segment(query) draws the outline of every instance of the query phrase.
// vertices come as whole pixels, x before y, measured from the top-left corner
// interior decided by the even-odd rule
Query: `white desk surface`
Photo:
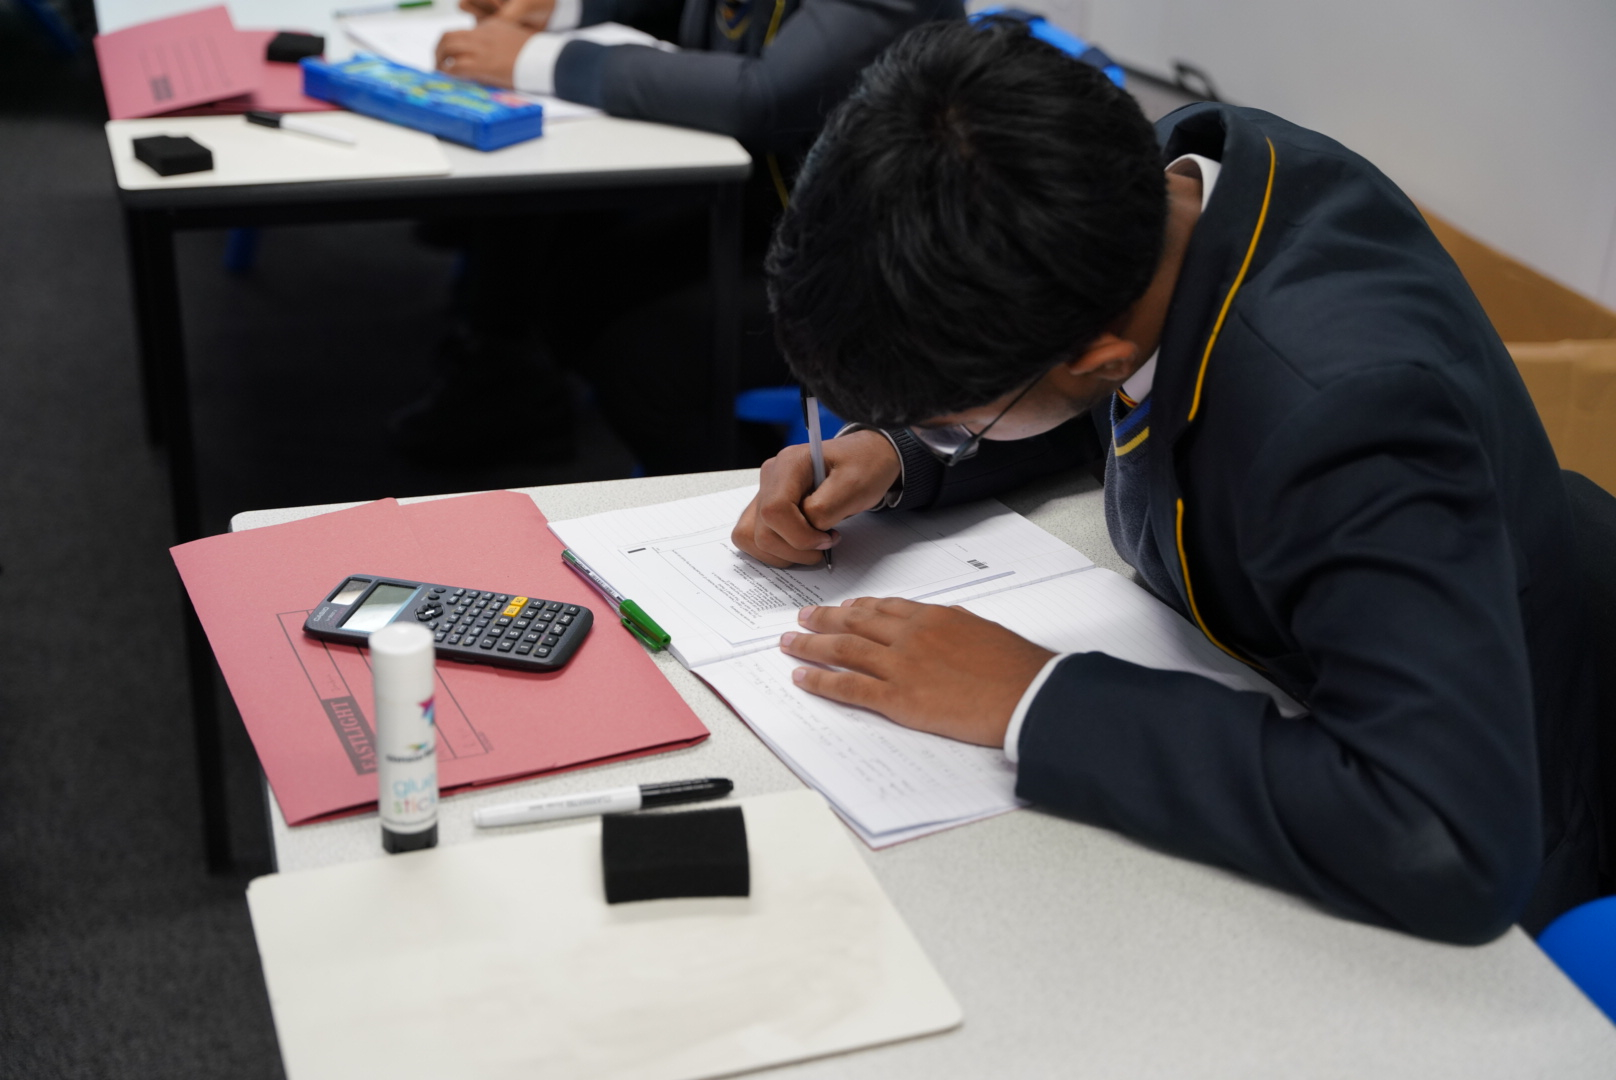
[[[1441,945],[1337,919],[1300,900],[1218,870],[1155,852],[1114,834],[1026,809],[864,856],[961,1002],[964,1027],[943,1035],[766,1072],[799,1080],[941,1080],[945,1078],[1297,1078],[1460,1080],[1541,1078],[1607,1080],[1616,1075],[1616,1031],[1518,928],[1482,948]],[[441,843],[475,842],[471,810],[520,797],[687,776],[728,775],[743,796],[793,788],[799,782],[708,689],[664,653],[656,661],[713,733],[708,741],[688,750],[452,797],[442,805]],[[680,498],[756,481],[744,471],[527,489],[543,511],[555,520]],[[1128,572],[1106,539],[1100,492],[1088,481],[1065,479],[1020,491],[1004,501],[1108,568]],[[283,871],[382,856],[374,814],[289,830],[271,798],[274,846]],[[293,520],[336,506],[241,513],[231,524],[237,530]]]
[[[706,176],[720,172],[739,182],[751,169],[751,156],[731,137],[678,127],[605,116],[567,120],[546,126],[545,135],[487,153],[439,139],[449,169],[417,168],[423,179],[545,178],[564,183],[569,177],[625,180],[638,176],[658,182],[676,182],[682,173]],[[243,118],[231,116],[161,117],[106,122],[105,128],[119,186],[125,190],[156,191],[168,188],[217,188],[267,182],[261,178],[249,182],[223,160],[210,172],[161,177],[134,159],[129,143],[133,138],[151,134],[189,135],[218,151],[220,131],[234,130],[239,136],[281,135],[287,152],[297,152],[315,163],[356,153],[350,148],[248,126]],[[307,170],[284,179],[314,182],[355,180],[366,178],[350,164],[343,169]],[[323,122],[372,131],[394,126],[341,112],[318,114]],[[399,127],[397,143],[420,135]]]
[[[503,177],[578,178],[608,175],[620,179],[640,174],[659,183],[675,179],[680,172],[730,172],[737,181],[745,178],[751,167],[751,157],[734,138],[685,128],[603,116],[546,123],[544,136],[488,153],[441,140],[449,165],[448,174],[433,179],[466,179]],[[301,29],[326,35],[328,57],[346,57],[353,50],[331,14],[334,10],[366,6],[369,0],[227,0],[235,26],[241,29]],[[95,0],[98,23],[102,33],[208,6],[217,0]],[[161,178],[131,159],[132,174],[147,178],[140,190],[167,187],[224,187],[240,183],[225,172]],[[115,124],[140,126],[134,134],[162,133],[189,134],[187,123],[198,118],[155,118],[139,121],[110,122],[107,135],[116,162],[132,134],[115,135]],[[129,188],[123,181],[124,168],[119,170],[120,187]],[[453,6],[452,0],[437,0],[441,6]]]
[[[340,33],[334,11],[370,6],[374,0],[93,0],[99,33],[108,33],[141,23],[193,11],[222,2],[228,9],[236,28],[246,30],[298,30],[331,37]],[[345,39],[335,44],[346,47]]]
[[[444,141],[442,146],[450,162],[450,177],[458,178],[636,172],[725,169],[733,171],[735,180],[744,179],[753,164],[749,153],[732,137],[673,126],[606,116],[566,120],[547,125],[543,136],[494,151],[484,152]]]

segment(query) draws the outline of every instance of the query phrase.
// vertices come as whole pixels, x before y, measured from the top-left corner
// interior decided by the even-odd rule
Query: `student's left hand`
[[[865,597],[834,607],[803,608],[798,622],[815,633],[787,633],[781,639],[781,650],[792,657],[847,670],[829,671],[814,667],[799,668],[793,676],[809,693],[873,710],[903,725],[980,745],[1001,746],[1012,714],[1026,688],[1054,653],[962,608],[922,604],[904,599]]]
[[[481,20],[474,29],[444,33],[436,48],[437,68],[452,76],[498,87],[512,88],[515,63],[519,53],[534,32],[514,22],[498,18]]]

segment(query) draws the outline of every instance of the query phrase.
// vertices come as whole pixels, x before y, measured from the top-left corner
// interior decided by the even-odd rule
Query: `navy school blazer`
[[[586,26],[608,21],[628,23],[672,39],[675,19],[680,52],[672,53],[637,45],[606,46],[586,41],[570,41],[556,59],[555,88],[560,97],[605,109],[610,114],[730,134],[755,151],[801,151],[812,141],[830,110],[851,90],[861,70],[902,34],[926,21],[964,18],[963,0],[582,0],[581,23]]]
[[[1214,193],[1193,234],[1161,342],[1147,441],[1149,533],[1170,580],[1148,583],[1221,648],[1264,673],[1309,708],[1302,718],[1283,719],[1267,697],[1090,653],[1063,660],[1034,701],[1020,736],[1018,794],[1034,803],[1303,895],[1347,916],[1450,942],[1485,942],[1519,921],[1530,931],[1597,892],[1595,704],[1567,502],[1555,457],[1514,364],[1459,271],[1408,199],[1370,163],[1330,139],[1260,111],[1206,103],[1179,110],[1158,123],[1164,163],[1191,152],[1223,162]],[[946,471],[899,431],[907,469],[901,508],[950,505],[1080,463],[1086,419],[1032,441],[986,444],[977,458]]]

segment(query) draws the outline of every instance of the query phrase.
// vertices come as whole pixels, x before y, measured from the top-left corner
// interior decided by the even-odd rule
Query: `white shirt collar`
[[[1206,210],[1221,171],[1221,163],[1206,157],[1194,154],[1185,154],[1171,162],[1165,170],[1168,174],[1193,177],[1198,175],[1202,185],[1201,210]]]
[[[1200,155],[1184,154],[1168,165],[1165,171],[1170,174],[1185,176],[1199,176],[1202,186],[1201,209],[1204,214],[1221,171],[1221,163]],[[1141,401],[1151,393],[1159,352],[1159,348],[1122,386],[1121,392],[1132,401]]]

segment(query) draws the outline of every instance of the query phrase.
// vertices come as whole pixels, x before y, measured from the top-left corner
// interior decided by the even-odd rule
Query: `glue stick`
[[[383,847],[389,854],[434,847],[437,841],[438,795],[434,693],[434,643],[431,631],[416,623],[392,623],[370,634],[369,645],[375,692],[379,809]]]

